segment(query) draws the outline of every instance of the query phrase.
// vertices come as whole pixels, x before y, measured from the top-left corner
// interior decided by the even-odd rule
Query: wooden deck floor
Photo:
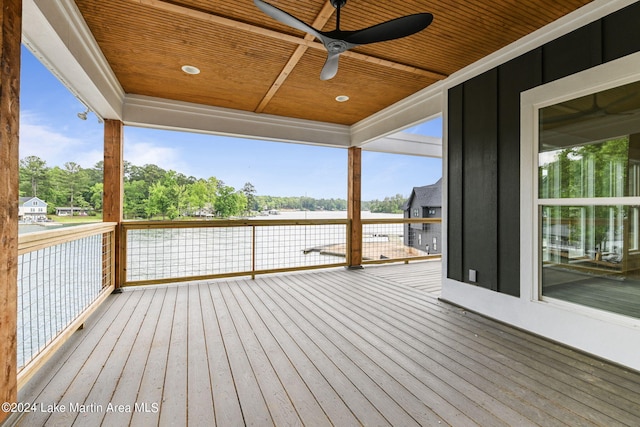
[[[164,425],[171,426],[298,425],[319,426],[384,425],[525,426],[529,425],[640,426],[640,375],[620,368],[438,301],[433,295],[394,280],[391,266],[352,271],[340,269],[260,277],[255,280],[228,280],[186,285],[135,288],[110,298],[39,375],[21,391],[21,401],[42,405],[22,419],[20,425],[137,426]]]
[[[383,278],[391,282],[408,286],[418,290],[430,293],[434,296],[439,297],[441,293],[442,278],[441,271],[441,261],[437,259],[428,261],[414,262],[407,264],[390,264],[370,265],[366,267],[364,271],[377,277]]]

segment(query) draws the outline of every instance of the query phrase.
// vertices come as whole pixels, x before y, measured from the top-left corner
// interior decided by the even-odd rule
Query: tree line
[[[227,218],[233,216],[246,215],[266,210],[294,209],[299,210],[347,210],[347,201],[343,199],[317,199],[305,196],[295,197],[259,196],[254,185],[248,181],[241,189],[236,189],[215,176],[205,179],[188,176],[172,170],[165,170],[154,164],[139,166],[124,161],[124,215],[126,219],[148,219],[153,218],[174,219],[179,216]],[[20,160],[20,195],[38,197],[48,203],[49,214],[55,213],[55,207],[82,208],[91,212],[102,212],[103,176],[103,161],[98,162],[91,168],[83,168],[75,162],[67,162],[62,166],[48,167],[43,159],[36,156],[29,156]],[[399,194],[392,198],[387,197],[382,201],[376,200],[362,203],[363,209],[375,212],[401,212],[400,207],[405,199]]]

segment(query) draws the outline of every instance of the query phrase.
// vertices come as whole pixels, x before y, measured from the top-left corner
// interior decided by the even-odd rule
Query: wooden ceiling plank
[[[380,65],[414,74],[427,77],[436,80],[442,80],[448,77],[448,75],[441,73],[421,68],[414,67],[396,62],[386,60],[376,57],[352,51],[345,51],[340,55],[375,64]]]
[[[178,14],[244,31],[320,50],[326,50],[322,43],[311,41],[314,37],[307,35],[303,38],[279,32],[201,11],[170,3],[163,0],[129,0],[130,2],[159,9],[166,12]],[[414,67],[351,51],[347,51],[341,54],[352,58],[396,69],[401,69],[407,72],[430,77],[439,80],[446,78],[448,75],[420,68]],[[319,19],[327,14],[321,11],[317,19]]]
[[[299,45],[294,52],[283,69],[273,83],[255,110],[256,113],[262,113],[266,107],[298,63],[308,48],[306,45]],[[311,26],[315,28],[322,28],[330,18],[335,10],[329,0],[327,0]],[[312,41],[315,37],[307,33],[304,37],[305,40]]]
[[[202,20],[240,30],[297,44],[303,44],[313,48],[312,43],[298,37],[271,30],[231,19],[209,13],[166,2],[163,0],[128,0],[134,3],[155,8],[167,12]],[[322,44],[316,43],[321,46],[317,48],[323,48]]]
[[[255,110],[256,113],[262,113],[266,107],[273,98],[284,82],[295,67],[308,48],[303,45],[299,45],[294,52],[285,66],[267,92]]]

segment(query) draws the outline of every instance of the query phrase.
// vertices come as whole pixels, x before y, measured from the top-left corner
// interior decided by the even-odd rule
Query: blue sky
[[[198,178],[206,178],[213,176],[238,189],[250,181],[259,195],[284,196],[307,196],[317,198],[347,198],[347,151],[343,149],[294,144],[248,140],[236,138],[129,127],[125,127],[125,160],[140,166],[150,163]],[[45,160],[48,167],[61,166],[71,160],[86,168],[94,166],[103,156],[103,126],[91,112],[85,122],[76,117],[85,108],[27,49],[23,48],[21,90],[20,158],[35,155]],[[408,196],[414,186],[432,184],[440,178],[442,173],[441,159],[380,153],[362,151],[362,200],[380,199],[397,194]],[[440,120],[421,125],[422,134],[433,136],[441,136]]]

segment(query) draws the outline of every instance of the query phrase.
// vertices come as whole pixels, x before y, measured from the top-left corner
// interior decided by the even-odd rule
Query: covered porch
[[[520,164],[521,124],[521,93],[594,68],[605,75],[622,60],[635,79],[639,57],[636,34],[640,3],[630,0],[575,0],[564,2],[443,2],[435,5],[434,41],[426,33],[398,43],[396,49],[375,46],[356,49],[342,59],[340,73],[330,92],[316,74],[325,58],[318,43],[257,13],[252,3],[183,1],[3,0],[0,84],[0,361],[0,397],[10,405],[0,415],[0,420],[23,425],[272,424],[339,425],[640,425],[637,318],[625,319],[543,300],[529,273],[536,219],[524,214],[521,179],[535,175]],[[344,148],[348,165],[348,218],[338,224],[345,248],[342,260],[324,270],[282,274],[288,266],[261,267],[250,261],[231,272],[193,272],[178,281],[175,276],[142,278],[130,289],[127,230],[154,227],[123,221],[124,126],[138,126]],[[91,239],[73,254],[90,255],[91,269],[69,263],[76,274],[91,274],[93,298],[67,326],[50,359],[40,358],[26,379],[16,358],[19,256],[48,249],[54,243],[22,242],[17,235],[20,44],[22,40],[104,124],[104,224],[77,231],[77,240]],[[361,217],[361,150],[444,157],[443,261],[363,267],[363,231],[368,224]],[[330,27],[331,2],[309,0],[292,12],[319,27]],[[416,3],[396,2],[401,8],[393,13],[379,2],[369,13],[351,15],[352,27],[361,27],[365,15],[375,23],[418,11]],[[443,141],[404,136],[401,131],[433,117],[443,117]],[[517,329],[436,298],[441,285],[444,298],[521,328]],[[246,259],[255,261],[257,233],[247,232]],[[199,79],[180,70],[197,64],[215,78]],[[539,337],[543,336],[623,364],[617,365]],[[349,90],[355,101],[336,108],[335,102]],[[261,275],[252,280],[229,277],[248,273]],[[179,256],[191,261],[193,254],[185,249]],[[252,231],[263,224],[238,224]],[[140,272],[159,272],[141,264]]]
[[[506,425],[637,425],[640,421],[640,375],[437,300],[441,262],[425,261],[402,265],[369,266],[358,271],[340,269],[262,276],[255,279],[225,279],[183,284],[129,288],[119,295],[112,295],[20,394],[20,402],[34,402],[33,411],[24,415],[19,425],[125,426],[130,425]]]

